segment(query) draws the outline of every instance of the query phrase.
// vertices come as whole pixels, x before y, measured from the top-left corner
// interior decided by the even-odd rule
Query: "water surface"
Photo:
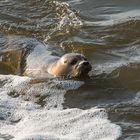
[[[136,0],[114,0],[116,1],[108,0],[63,0],[55,2],[56,1],[38,0],[1,0],[0,3],[0,73],[3,75],[11,73],[17,75],[20,71],[16,71],[15,67],[18,67],[18,62],[22,60],[18,56],[20,52],[9,47],[7,49],[4,38],[15,35],[20,36],[36,38],[36,39],[54,44],[65,49],[66,52],[76,52],[83,53],[89,60],[92,63],[93,69],[90,75],[90,79],[84,79],[85,84],[80,87],[80,88],[67,91],[64,97],[65,99],[63,106],[65,108],[75,108],[87,110],[96,107],[101,107],[106,109],[109,115],[109,120],[118,125],[122,128],[122,135],[119,139],[126,140],[136,140],[140,139],[140,84],[140,9],[140,1]],[[8,60],[12,57],[12,61]],[[0,86],[3,86],[1,82]]]

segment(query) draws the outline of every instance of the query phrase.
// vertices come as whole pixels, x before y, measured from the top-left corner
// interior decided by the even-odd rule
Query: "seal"
[[[8,43],[6,43],[6,46],[10,45],[10,49],[18,51],[20,50],[21,53],[18,53],[22,55],[17,57],[21,58],[16,60],[20,61],[20,66],[17,67],[20,68],[21,75],[24,75],[32,77],[45,77],[49,75],[56,76],[76,77],[78,77],[82,75],[88,75],[88,72],[92,69],[91,65],[87,60],[84,55],[77,53],[70,53],[64,54],[64,50],[61,48],[51,44],[44,44],[43,42],[37,41],[39,40],[32,38],[16,37],[12,38],[8,38]],[[15,57],[14,60],[16,59]]]
[[[84,55],[76,53],[69,53],[62,56],[62,57],[55,62],[51,64],[47,70],[49,71],[47,72],[53,75],[58,76],[62,75],[60,76],[76,77],[87,74],[91,69],[91,65],[90,64],[87,60]]]
[[[88,73],[92,68],[91,64],[88,62],[84,55],[76,53],[67,53],[61,57],[55,56],[50,56],[48,55],[46,59],[42,59],[42,61],[41,61],[38,59],[36,59],[36,63],[31,62],[31,58],[29,55],[27,58],[27,66],[25,70],[24,75],[35,77],[42,77],[48,75],[46,74],[50,74],[56,77],[58,76],[75,77],[80,77],[82,75],[87,75]],[[33,58],[34,60],[32,61],[35,61],[35,58]]]

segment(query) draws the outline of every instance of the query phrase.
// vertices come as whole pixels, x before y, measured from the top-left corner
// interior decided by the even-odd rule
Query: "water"
[[[64,0],[58,1],[36,0],[0,0],[0,71],[1,75],[0,82],[0,138],[6,140],[15,137],[15,139],[76,139],[117,139],[121,134],[120,140],[139,140],[140,138],[140,81],[140,24],[140,1],[136,0],[125,0],[121,1],[103,0]],[[17,48],[7,45],[6,39],[14,35],[30,38],[31,37],[43,41],[51,43],[63,48],[67,52],[76,52],[83,53],[89,60],[92,63],[93,69],[90,73],[90,79],[74,81],[61,79],[33,80],[27,77],[8,75],[10,73],[18,75],[20,73],[14,68],[18,67],[20,59],[19,55],[20,53]],[[61,120],[60,122],[56,120]]]

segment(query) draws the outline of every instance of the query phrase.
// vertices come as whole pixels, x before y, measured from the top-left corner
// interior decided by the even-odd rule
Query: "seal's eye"
[[[64,63],[67,63],[67,60],[65,60]]]
[[[75,65],[77,63],[77,59],[75,59],[70,62],[71,65]]]

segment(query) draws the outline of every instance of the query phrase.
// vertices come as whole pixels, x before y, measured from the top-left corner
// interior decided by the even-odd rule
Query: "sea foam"
[[[112,123],[108,120],[108,116],[106,110],[101,108],[92,108],[85,110],[80,109],[76,108],[70,109],[65,109],[58,107],[54,107],[53,103],[57,102],[51,100],[57,100],[63,103],[64,99],[64,95],[67,90],[72,89],[72,82],[75,86],[75,89],[84,83],[77,81],[77,87],[76,84],[76,80],[74,84],[74,82],[68,80],[64,81],[54,80],[57,84],[57,85],[61,85],[62,89],[58,90],[58,94],[62,95],[60,96],[57,95],[57,91],[52,95],[57,98],[52,98],[51,96],[47,96],[49,104],[53,104],[50,108],[46,107],[41,107],[41,105],[35,103],[32,99],[29,102],[22,99],[20,94],[18,97],[14,98],[8,95],[11,89],[17,91],[15,92],[20,92],[26,89],[26,91],[30,92],[29,88],[35,88],[31,83],[32,78],[24,77],[9,75],[1,75],[0,78],[1,87],[0,90],[0,131],[1,135],[7,134],[5,136],[9,136],[16,140],[32,140],[30,139],[37,140],[86,140],[84,139],[93,140],[93,139],[100,140],[114,140],[118,138],[121,134],[121,129],[119,126]],[[47,92],[47,90],[42,92],[42,86],[40,82],[37,90],[41,92],[39,93]]]

